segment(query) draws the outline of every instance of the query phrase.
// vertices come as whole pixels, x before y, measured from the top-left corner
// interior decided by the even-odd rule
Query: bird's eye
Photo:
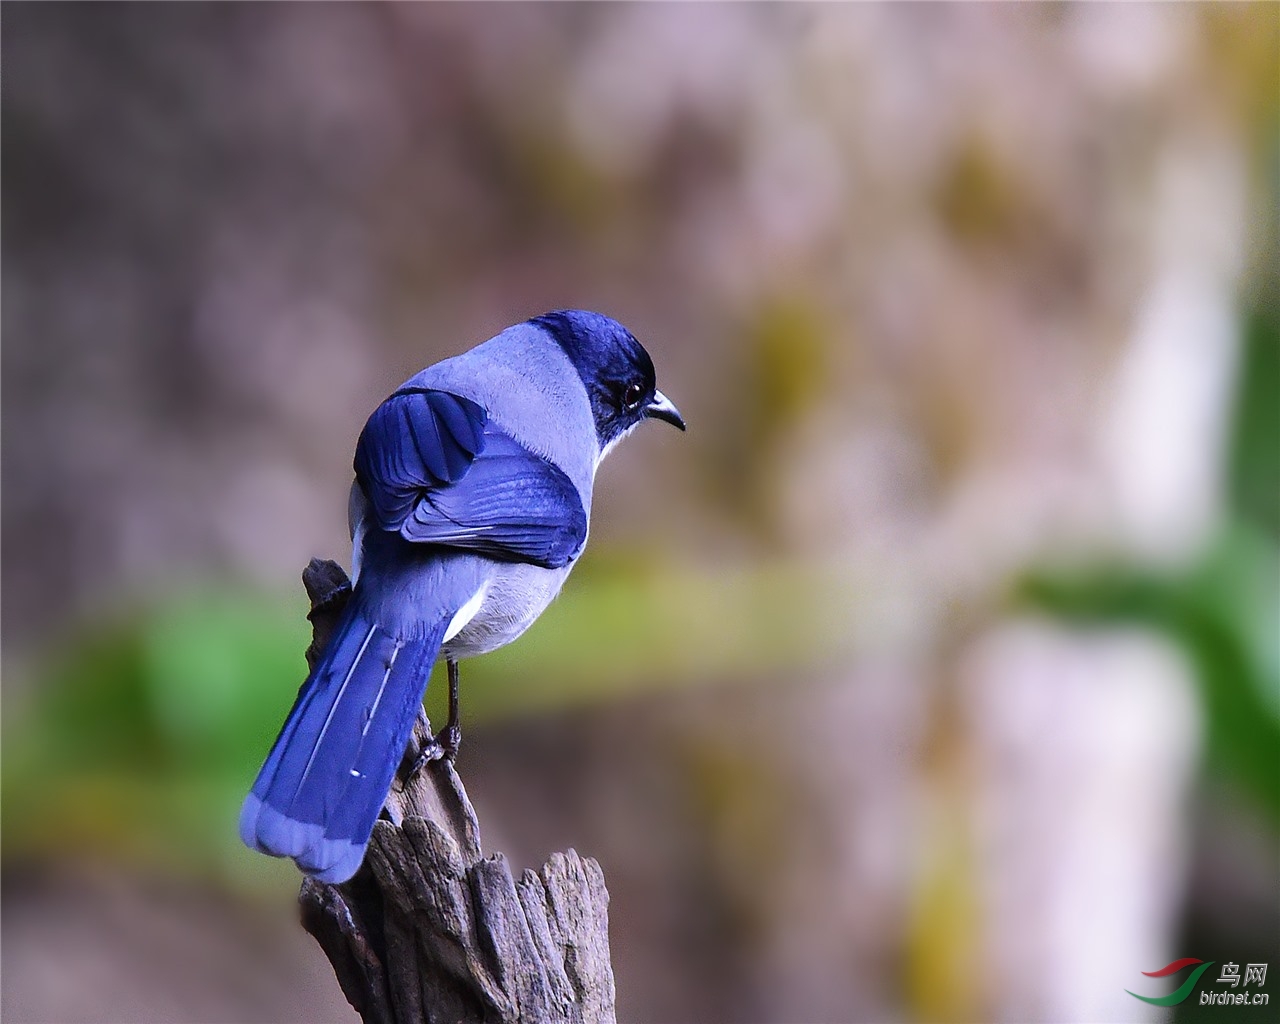
[[[625,409],[632,411],[639,406],[644,396],[644,389],[639,383],[631,383],[624,391],[622,400]]]

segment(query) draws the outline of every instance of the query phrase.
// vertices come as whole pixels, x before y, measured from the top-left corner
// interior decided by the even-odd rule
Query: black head
[[[554,338],[568,356],[582,380],[590,400],[601,452],[645,418],[662,419],[684,430],[685,424],[677,409],[657,388],[652,359],[630,332],[618,322],[601,314],[582,310],[560,310],[534,318],[530,322],[541,326]]]

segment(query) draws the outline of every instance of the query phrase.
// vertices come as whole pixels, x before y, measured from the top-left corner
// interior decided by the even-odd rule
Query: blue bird
[[[372,413],[357,442],[348,511],[353,541],[353,592],[325,652],[303,686],[242,808],[238,829],[246,845],[269,855],[292,858],[303,872],[329,883],[345,881],[355,873],[409,741],[432,666],[441,654],[447,661],[450,694],[449,722],[421,756],[453,758],[459,745],[457,660],[491,651],[520,637],[554,598],[586,544],[594,476],[603,457],[645,418],[656,418],[686,429],[679,411],[657,388],[652,359],[624,326],[598,313],[570,309],[536,317],[411,377]]]

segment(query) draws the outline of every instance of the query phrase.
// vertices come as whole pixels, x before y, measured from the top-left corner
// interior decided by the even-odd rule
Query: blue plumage
[[[409,640],[395,637],[370,620],[359,600],[352,598],[322,660],[304,686],[241,812],[240,833],[247,845],[270,854],[294,857],[302,869],[326,881],[342,881],[355,872],[411,732],[445,625],[442,621],[420,638]]]
[[[568,477],[551,463],[527,451],[507,435],[497,432],[487,436],[487,445],[459,484],[426,493],[399,530],[403,538],[412,541],[446,545],[482,553],[494,559],[521,561],[551,569],[567,565],[585,545],[588,524],[581,500]]]
[[[567,475],[547,459],[534,454],[490,421],[478,404],[444,391],[413,387],[396,392],[371,417],[358,442],[355,460],[356,479],[371,503],[379,528],[399,533],[405,540],[478,552],[499,560],[525,561],[548,568],[564,567],[579,551],[587,538],[587,519],[580,495]]]
[[[439,488],[459,481],[468,471],[477,454],[483,450],[487,414],[477,403],[444,391],[421,388],[401,389],[381,404],[367,422],[358,440],[354,462],[355,473],[369,496],[384,528],[401,521],[426,488]]]
[[[601,314],[563,310],[516,326],[470,351],[418,373],[375,410],[357,441],[351,499],[355,588],[328,648],[303,687],[241,810],[240,833],[246,845],[271,855],[292,857],[303,871],[328,882],[341,882],[356,872],[416,719],[432,664],[442,652],[450,662],[499,647],[520,635],[555,596],[586,541],[594,469],[611,446],[644,418],[660,418],[684,429],[678,410],[655,388],[652,361],[626,329]],[[456,703],[451,699],[450,731],[456,730]]]

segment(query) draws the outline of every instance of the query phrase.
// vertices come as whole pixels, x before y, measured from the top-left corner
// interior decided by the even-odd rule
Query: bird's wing
[[[356,477],[368,496],[379,526],[412,542],[441,545],[481,553],[500,560],[528,562],[550,568],[563,567],[577,554],[587,537],[587,519],[582,499],[566,474],[548,460],[527,449],[496,425],[478,403],[443,390],[403,389],[386,400],[369,419],[358,441],[355,458]]]

